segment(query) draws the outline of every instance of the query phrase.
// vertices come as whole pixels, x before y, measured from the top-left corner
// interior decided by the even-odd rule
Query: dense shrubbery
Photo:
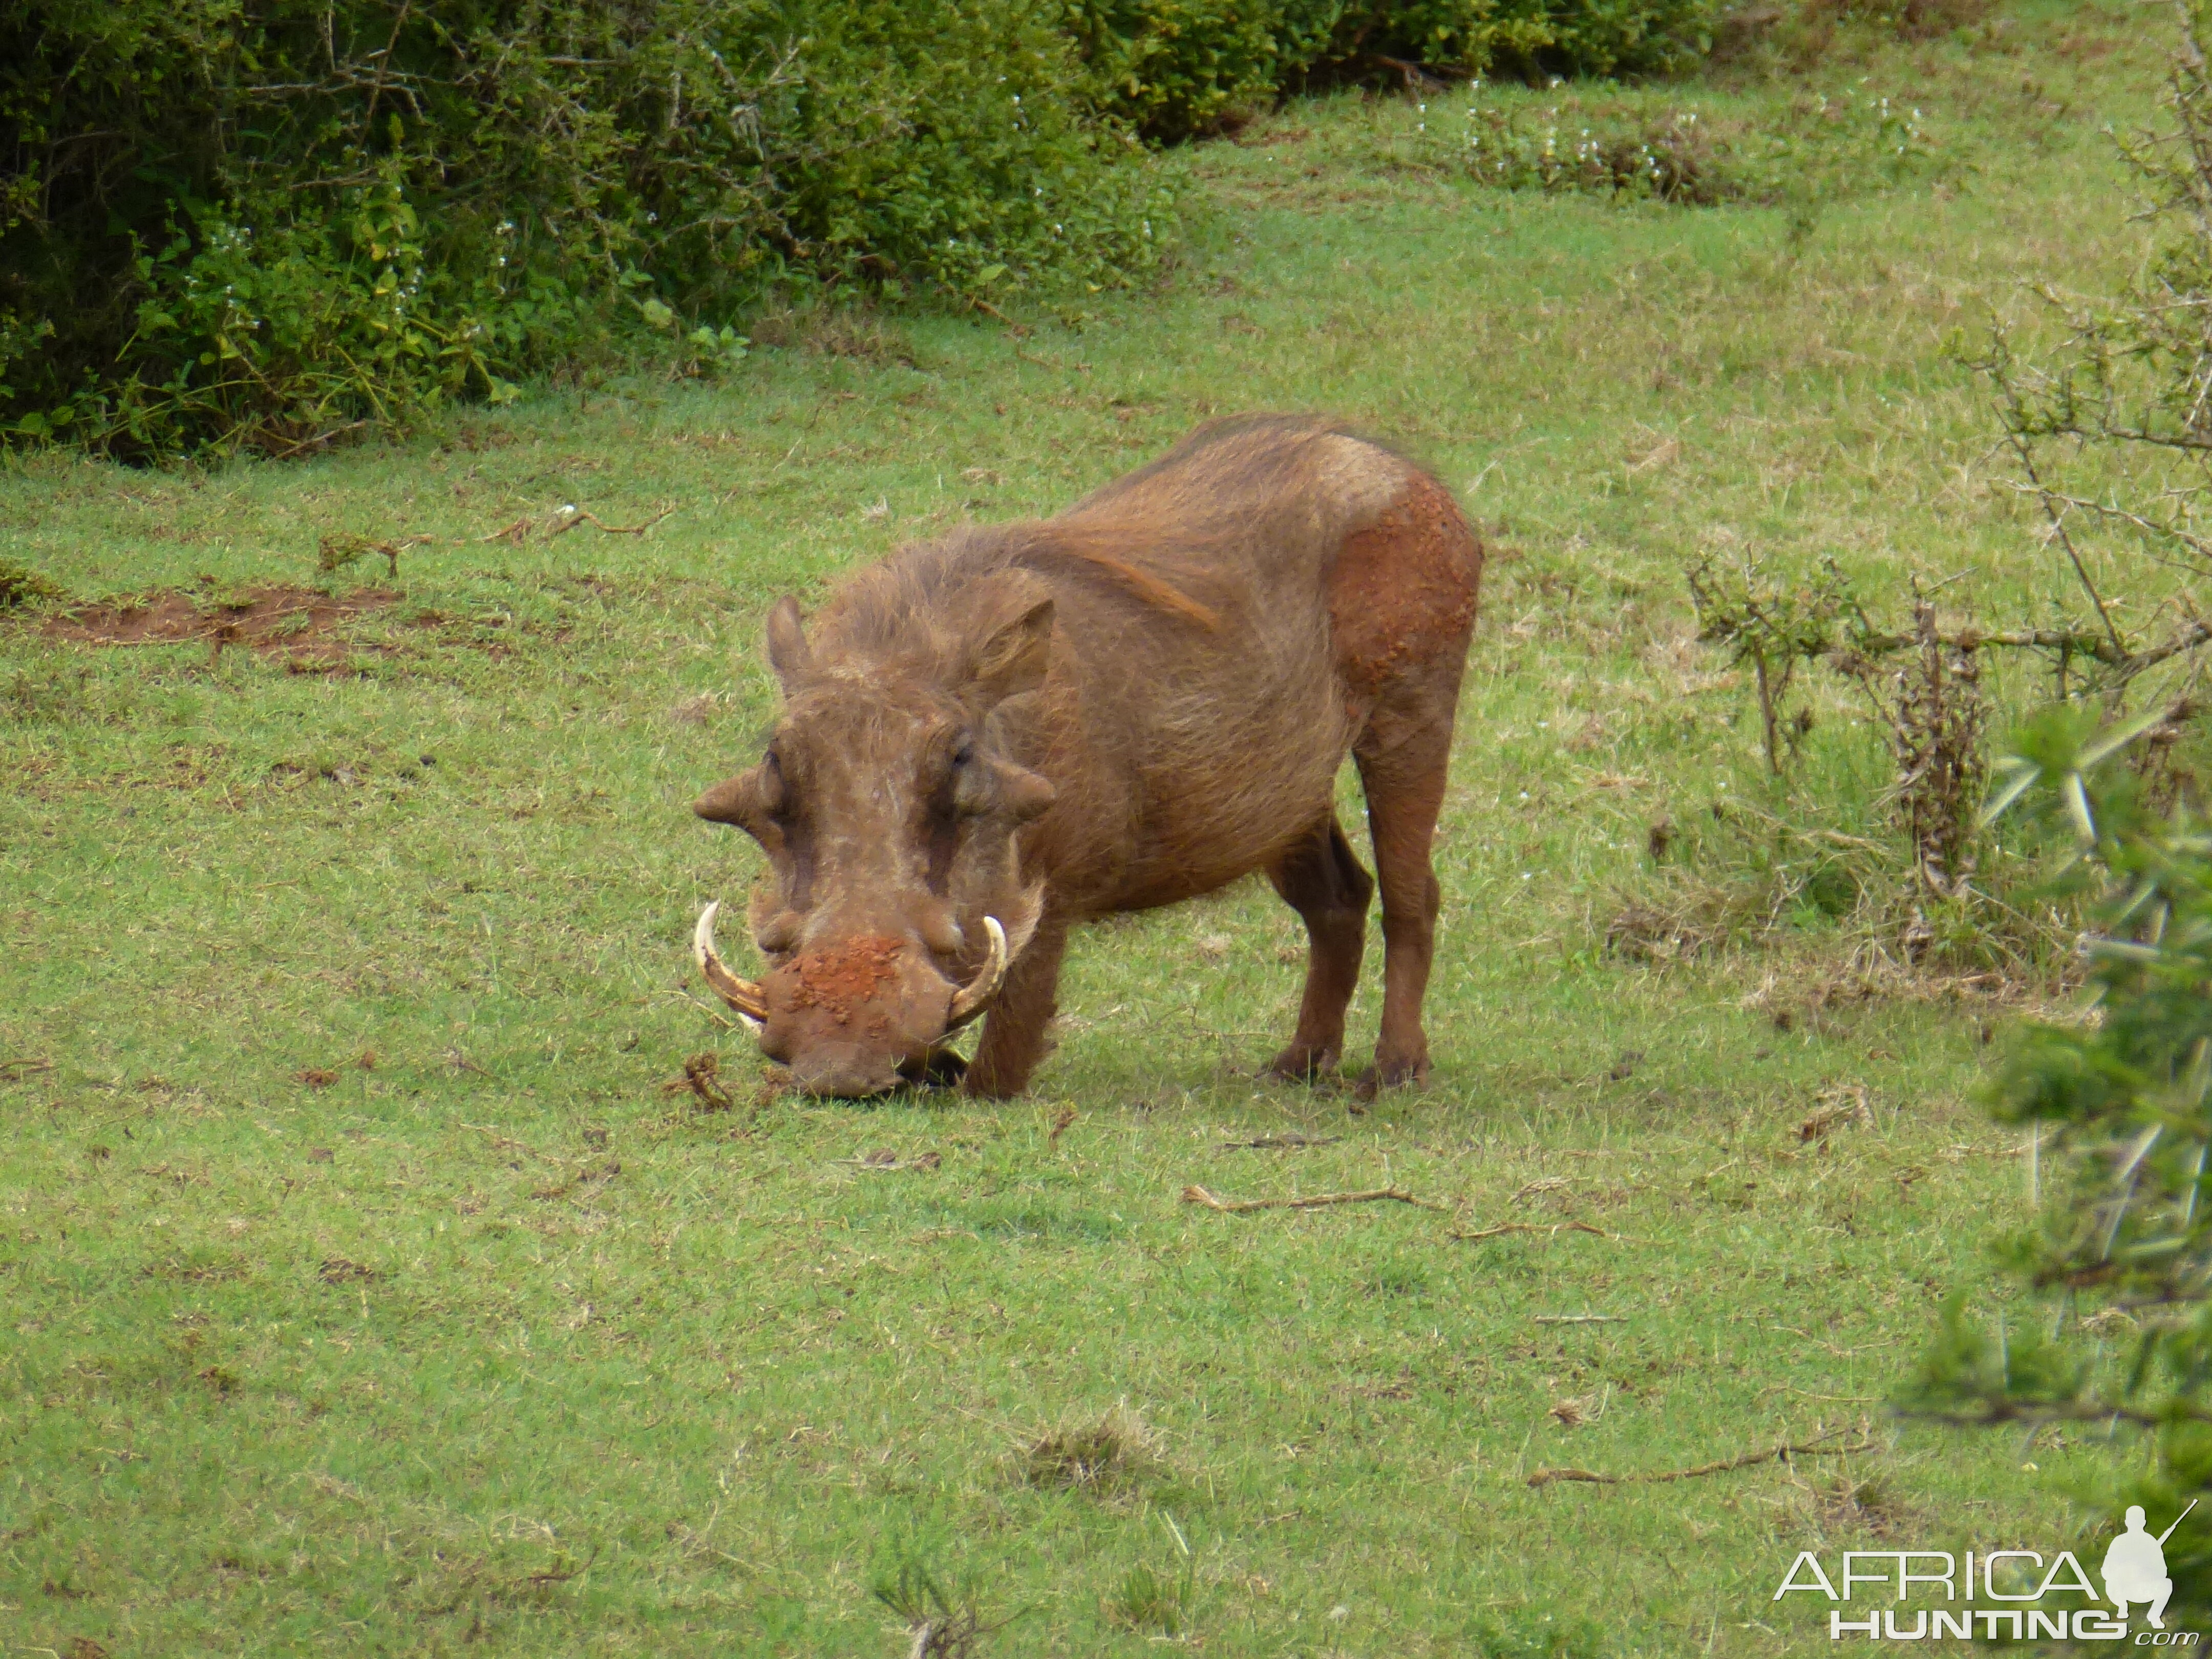
[[[2212,1489],[2212,825],[2170,750],[2200,710],[2201,654],[2212,636],[2191,587],[2212,565],[2212,541],[2198,514],[2212,466],[2212,428],[2203,391],[2212,371],[2212,216],[2211,3],[2188,0],[2168,87],[2170,128],[2123,142],[2150,199],[2153,254],[2112,301],[2067,308],[2068,338],[2055,354],[2025,361],[2001,333],[1982,361],[2023,477],[2084,599],[2071,631],[2092,672],[2074,680],[2112,714],[2129,703],[2142,712],[2094,736],[2101,712],[2081,698],[2046,712],[2002,768],[1992,812],[2039,785],[2047,817],[2070,832],[2075,851],[2063,874],[2090,922],[2081,939],[2094,1015],[2027,1027],[1989,1091],[1998,1117],[2032,1127],[2054,1173],[2041,1226],[2009,1251],[2014,1276],[2048,1300],[1990,1328],[1957,1307],[1923,1364],[1911,1403],[1968,1423],[2099,1424],[2110,1434],[2140,1431],[2148,1455],[2124,1480],[2125,1499],[2170,1516]],[[2184,573],[2179,625],[2154,646],[2129,638],[2126,605],[2100,591],[2088,553],[2115,532],[2119,544]],[[2165,1556],[2179,1607],[2197,1609],[2212,1595],[2212,1547],[2202,1526],[2180,1530]]]
[[[1089,113],[1090,76],[1072,41],[1017,0],[922,0],[895,7],[850,0],[659,0],[633,8],[581,0],[533,7],[280,0],[21,0],[0,15],[0,410],[20,433],[70,427],[128,452],[209,442],[283,451],[460,394],[503,396],[510,376],[594,349],[613,330],[720,320],[781,279],[865,276],[880,283],[968,287],[1037,270],[1100,279],[1143,269],[1158,242],[1152,178],[1129,142]]]
[[[1229,124],[1268,101],[1281,88],[1383,68],[1399,74],[1423,70],[1444,76],[1498,73],[1528,78],[1553,75],[1625,75],[1673,72],[1692,64],[1709,49],[1719,7],[1716,0],[1075,0],[1071,23],[1098,79],[1102,101],[1151,136],[1173,137]]]
[[[1711,0],[1073,0],[1063,9],[1008,0],[0,0],[0,434],[66,436],[126,454],[201,446],[289,453],[458,398],[505,398],[520,374],[620,347],[623,334],[665,331],[695,362],[726,362],[743,351],[733,316],[777,284],[838,280],[976,294],[1002,283],[1126,280],[1154,262],[1175,222],[1172,193],[1134,134],[1167,139],[1219,126],[1312,74],[1371,69],[1395,55],[1447,68],[1624,71],[1668,69],[1703,51]]]
[[[2047,813],[2077,838],[2068,884],[2088,895],[2093,927],[2085,939],[2094,1018],[2031,1025],[2019,1036],[1989,1092],[2001,1120],[2035,1127],[2051,1197],[2039,1232],[2014,1242],[2009,1263],[2015,1277],[2051,1298],[1990,1328],[1954,1306],[1906,1399],[1912,1409],[1973,1424],[2084,1423],[2145,1436],[2153,1455],[2099,1505],[2142,1503],[2163,1519],[2212,1494],[2212,832],[2185,811],[2162,822],[2144,810],[2136,776],[2112,758],[2158,716],[2095,736],[2094,712],[2054,709],[2027,733],[1999,802],[2038,784]],[[2202,1608],[2212,1593],[2212,1551],[2203,1527],[2181,1531],[2165,1557],[2181,1607]]]

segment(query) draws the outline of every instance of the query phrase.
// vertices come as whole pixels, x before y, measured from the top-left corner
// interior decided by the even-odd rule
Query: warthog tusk
[[[1005,930],[997,919],[987,915],[982,920],[989,939],[989,950],[986,963],[973,980],[954,995],[947,1017],[947,1034],[965,1025],[981,1014],[1004,980],[1009,959]]]
[[[767,999],[761,986],[732,973],[720,958],[714,945],[714,926],[719,909],[718,901],[709,903],[699,919],[694,935],[695,957],[709,986],[736,1012],[755,1035],[760,1034],[768,1014]]]

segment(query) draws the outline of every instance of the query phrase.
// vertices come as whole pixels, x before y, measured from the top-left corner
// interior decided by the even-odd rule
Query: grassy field
[[[1985,1240],[2027,1216],[2028,1166],[1970,1093],[2004,1008],[1954,983],[1866,1000],[1821,996],[1845,941],[1816,911],[1768,945],[1656,965],[1607,951],[1609,917],[1656,882],[1650,826],[1761,808],[1755,726],[1737,678],[1694,642],[1680,571],[1699,554],[1952,577],[1984,612],[2035,611],[2058,590],[2002,489],[1981,394],[1943,351],[2045,276],[2094,289],[2134,258],[2120,173],[2098,128],[2148,113],[2160,44],[2132,13],[2055,3],[2010,9],[1974,40],[1833,50],[1805,79],[1639,94],[1755,125],[1820,88],[1918,107],[1933,159],[1895,183],[1790,205],[1681,209],[1476,189],[1449,163],[1458,106],[1344,98],[1295,107],[1193,160],[1212,216],[1164,289],[969,320],[796,318],[729,383],[571,388],[404,447],[208,473],[138,473],[47,456],[0,474],[0,550],[83,603],[173,589],[216,599],[281,582],[402,596],[296,649],[91,646],[49,633],[50,605],[0,630],[0,1653],[896,1654],[924,1577],[988,1626],[978,1653],[1292,1655],[1774,1654],[1826,1649],[1825,1603],[1769,1599],[1798,1549],[2056,1540],[2094,1521],[2071,1496],[2124,1451],[2081,1434],[1960,1436],[1884,1413],[1949,1295],[1994,1297]],[[771,708],[758,631],[769,603],[958,520],[1048,511],[1162,448],[1202,416],[1249,407],[1327,408],[1406,443],[1457,487],[1497,544],[1438,857],[1446,893],[1428,1088],[1376,1103],[1253,1080],[1291,1025],[1303,942],[1265,887],[1088,933],[1072,951],[1060,1048],[1016,1103],[922,1094],[865,1106],[778,1098],[696,992],[684,944],[699,905],[752,880],[750,844],[689,817],[692,795],[750,760]],[[1885,761],[1837,700],[1811,764],[1844,823],[1869,816]],[[1857,1451],[1666,1485],[1529,1484],[1540,1468],[1664,1472],[1826,1434]],[[1395,1185],[1437,1204],[1222,1213],[1180,1200],[1193,1182],[1231,1199]],[[318,571],[325,537],[397,544],[398,559]],[[724,1110],[682,1081],[697,1054],[716,1056]]]

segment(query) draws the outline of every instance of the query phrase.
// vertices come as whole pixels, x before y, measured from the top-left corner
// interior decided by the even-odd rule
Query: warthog
[[[1311,1080],[1338,1064],[1374,887],[1334,813],[1334,781],[1347,751],[1358,763],[1380,878],[1386,951],[1381,1036],[1361,1089],[1425,1078],[1430,1057],[1421,1016],[1441,893],[1430,860],[1483,556],[1447,488],[1389,450],[1316,418],[1250,416],[1206,423],[1165,456],[1049,520],[973,527],[897,552],[842,584],[808,625],[789,597],[767,619],[767,655],[783,690],[784,715],[759,764],[702,793],[694,811],[752,835],[772,867],[749,913],[767,975],[741,979],[716,954],[710,904],[694,939],[702,972],[805,1091],[853,1097],[963,1073],[947,1035],[988,1012],[963,1086],[979,1096],[1018,1094],[1043,1054],[1069,928],[1090,919],[1176,903],[1263,870],[1310,933],[1307,975],[1295,1035],[1269,1068],[1280,1078]]]

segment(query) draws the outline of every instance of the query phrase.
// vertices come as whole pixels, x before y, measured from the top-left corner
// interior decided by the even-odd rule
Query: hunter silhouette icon
[[[2140,1506],[2131,1506],[2125,1511],[2125,1530],[2109,1545],[2101,1569],[2108,1596],[2115,1603],[2119,1619],[2126,1620],[2131,1601],[2148,1604],[2148,1623],[2154,1629],[2164,1629],[2162,1615],[2174,1589],[2164,1562],[2162,1545],[2196,1504],[2194,1500],[2164,1533],[2153,1538],[2146,1530],[2145,1510]]]

